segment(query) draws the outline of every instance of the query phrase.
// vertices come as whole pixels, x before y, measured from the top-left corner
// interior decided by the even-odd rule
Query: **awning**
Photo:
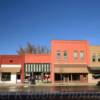
[[[89,67],[90,70],[95,70],[99,71],[100,69],[100,67]]]
[[[21,68],[19,67],[1,67],[0,70],[0,72],[8,72],[15,73],[20,72]]]
[[[81,64],[55,64],[54,68],[54,72],[57,73],[88,73],[88,69],[87,65]]]

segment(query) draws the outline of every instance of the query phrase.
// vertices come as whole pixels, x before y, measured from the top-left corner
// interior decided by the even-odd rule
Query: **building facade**
[[[0,58],[0,83],[15,83],[13,84],[18,83],[25,81],[24,80],[24,76],[23,78],[24,72],[24,68],[23,70],[24,66],[24,56],[14,55],[1,55]]]
[[[46,80],[45,77],[48,76],[49,76],[48,79],[49,82],[50,80],[51,66],[51,56],[48,54],[26,54],[25,56],[24,71],[24,78],[26,82],[29,81],[28,78],[31,77],[35,78],[36,83],[43,82],[47,81]]]
[[[88,81],[88,72],[89,56],[89,49],[88,42],[86,41],[67,41],[61,40],[63,41],[58,41],[54,40],[53,42],[52,40],[51,51],[51,58],[52,66],[51,70],[52,74],[51,76],[52,78],[52,82],[60,81],[65,82],[80,81],[84,82]]]
[[[52,40],[51,43],[51,50],[50,54],[34,54],[16,55],[1,55],[0,58],[0,83],[11,83],[28,82],[33,78],[34,79],[36,83],[41,83],[48,82],[55,83],[62,82],[67,83],[74,82],[91,83],[96,84],[99,80],[100,82],[100,46],[90,46],[89,42],[85,40]]]

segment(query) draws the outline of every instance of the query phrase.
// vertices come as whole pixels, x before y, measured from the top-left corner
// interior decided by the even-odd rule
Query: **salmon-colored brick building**
[[[88,69],[87,69],[89,62],[89,45],[87,41],[72,41],[74,40],[70,41],[63,40],[57,41],[59,40],[54,40],[52,41],[51,50],[51,58],[52,66],[51,70],[52,74],[51,73],[52,82],[58,81],[62,80],[61,81],[69,82],[74,81],[88,81]]]
[[[45,82],[51,82],[53,83],[62,82],[66,83],[75,82],[95,83],[96,84],[100,79],[100,46],[90,46],[89,42],[85,40],[52,40],[51,43],[51,50],[50,54],[34,54],[16,55],[1,55],[0,58],[0,82],[15,83],[22,82],[26,82],[30,81],[30,78],[34,78],[34,79],[36,83]]]

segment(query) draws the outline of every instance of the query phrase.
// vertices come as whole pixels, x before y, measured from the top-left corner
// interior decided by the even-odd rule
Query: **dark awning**
[[[100,70],[100,67],[89,67],[90,70],[98,70],[96,71]]]

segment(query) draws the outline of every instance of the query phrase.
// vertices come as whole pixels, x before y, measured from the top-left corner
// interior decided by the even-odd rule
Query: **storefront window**
[[[2,73],[2,75],[1,80],[4,81],[10,81],[11,79],[11,73]]]
[[[36,64],[36,72],[38,72],[38,64]]]
[[[26,64],[25,67],[25,72],[30,72],[28,73],[33,72],[50,72],[50,64],[46,63],[43,64],[42,62],[42,64],[38,63],[34,64]]]
[[[33,65],[31,63],[30,68],[30,72],[33,72]]]
[[[46,64],[44,64],[44,72],[46,72]]]
[[[50,72],[50,66],[51,65],[47,64],[47,72]]]
[[[100,74],[98,73],[96,74],[92,74],[93,78],[96,79],[100,79]]]
[[[28,66],[28,72],[30,72],[30,63]]]
[[[33,71],[36,72],[35,63],[33,66]]]
[[[39,72],[41,72],[41,64],[39,64]]]
[[[25,72],[28,72],[27,67],[28,67],[26,63],[25,68]]]
[[[17,73],[17,78],[19,81],[20,77],[20,73]]]

